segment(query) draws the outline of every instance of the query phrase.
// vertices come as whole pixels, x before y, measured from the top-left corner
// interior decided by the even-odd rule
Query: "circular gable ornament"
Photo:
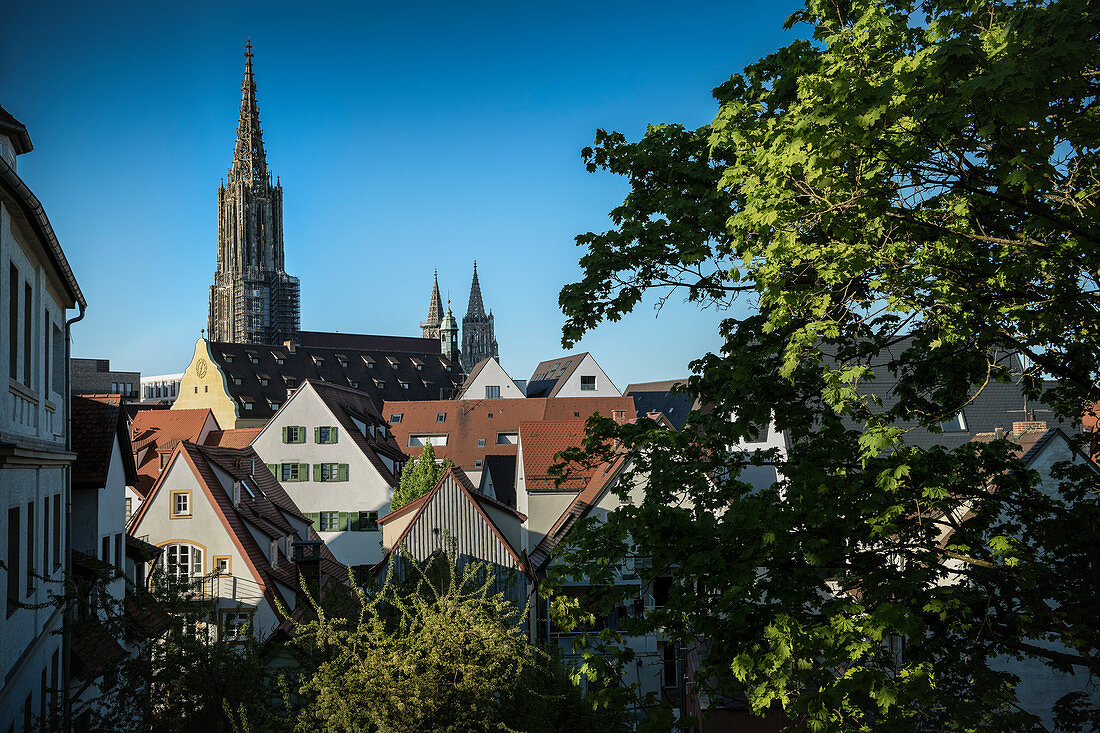
[[[208,366],[207,362],[204,358],[200,358],[197,364],[196,371],[197,375],[200,379],[204,378],[207,374],[208,370]]]

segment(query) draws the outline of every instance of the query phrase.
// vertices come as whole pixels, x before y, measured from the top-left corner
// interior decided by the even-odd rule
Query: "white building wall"
[[[525,393],[510,377],[495,358],[489,360],[482,368],[473,380],[463,385],[462,400],[490,399],[487,393],[487,387],[494,387],[499,391],[495,398],[525,398]]]
[[[0,353],[0,444],[19,445],[23,456],[9,450],[0,451],[0,561],[8,564],[9,537],[14,533],[20,557],[14,567],[0,568],[0,582],[6,590],[10,574],[14,574],[19,605],[45,605],[39,609],[14,606],[0,617],[0,730],[22,731],[27,700],[33,718],[39,716],[42,701],[41,672],[46,670],[49,692],[65,685],[60,633],[61,616],[48,602],[50,592],[61,592],[62,571],[68,567],[66,542],[70,454],[65,453],[66,375],[64,332],[65,310],[60,277],[36,238],[19,224],[5,204],[0,205]],[[9,294],[14,292],[18,298],[16,330],[9,333]],[[32,573],[45,573],[48,579],[28,581],[27,556],[33,557]],[[54,496],[61,510],[60,533],[53,532]],[[30,348],[26,348],[24,311],[31,315]],[[34,503],[34,526],[27,528],[28,505]],[[10,346],[18,349],[14,373],[10,368]],[[11,509],[18,509],[18,525],[8,526]],[[32,286],[29,310],[25,301],[25,284]],[[53,536],[60,535],[59,553],[54,553]],[[44,505],[49,500],[50,521],[46,526]],[[11,282],[11,265],[17,268],[18,281]],[[58,657],[57,675],[52,674],[54,654]],[[24,353],[30,356],[30,371],[25,366]],[[45,360],[48,339],[50,360]],[[46,544],[50,557],[44,558]]]
[[[586,354],[577,368],[568,376],[554,397],[621,397],[622,393],[612,382],[595,360],[591,354]],[[582,376],[595,377],[595,390],[582,390]]]
[[[304,463],[309,465],[309,481],[282,481],[281,476],[276,475],[301,512],[308,513],[331,511],[346,512],[377,511],[379,519],[388,513],[393,494],[393,490],[332,414],[308,382],[297,390],[251,444],[266,464]],[[319,532],[320,536],[339,562],[349,565],[373,565],[380,561],[383,555],[381,529],[374,530]],[[314,475],[314,465],[320,463],[342,463],[348,465],[348,481],[320,482]],[[338,441],[334,444],[319,444],[315,442],[315,428],[323,426],[338,427]],[[304,426],[306,435],[304,443],[283,443],[283,428],[288,426]]]
[[[151,401],[173,403],[178,396],[183,373],[143,376],[140,381],[140,399],[144,401]]]

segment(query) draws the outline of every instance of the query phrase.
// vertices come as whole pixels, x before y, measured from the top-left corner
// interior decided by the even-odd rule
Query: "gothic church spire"
[[[266,183],[268,176],[265,152],[260,124],[252,62],[252,46],[249,38],[244,54],[246,61],[245,67],[234,157],[230,172],[230,181],[242,180],[247,183],[257,184]]]
[[[495,326],[492,314],[486,315],[475,261],[469,301],[467,312],[462,322],[462,343],[460,359],[463,368],[468,374],[477,363],[490,356],[499,356],[498,347],[495,337]]]
[[[466,316],[468,318],[473,317],[484,318],[486,317],[477,271],[476,259],[474,263],[472,283]]]
[[[438,283],[438,271],[436,270],[434,276],[433,287],[429,307],[429,311],[426,320],[421,322],[422,336],[425,338],[439,339],[440,335],[440,325],[443,319],[443,308]]]

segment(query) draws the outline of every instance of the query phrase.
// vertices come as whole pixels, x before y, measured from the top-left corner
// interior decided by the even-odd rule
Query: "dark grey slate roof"
[[[671,380],[632,384],[627,386],[623,396],[633,397],[636,410],[636,416],[641,417],[651,413],[662,413],[678,431],[682,429],[689,413],[697,407],[697,399],[688,393],[671,393],[672,386],[688,382],[686,378],[681,380]]]
[[[251,410],[240,409],[239,416],[250,419],[269,419],[275,411],[271,404],[282,405],[287,399],[289,390],[298,389],[308,378],[358,390],[370,396],[376,410],[381,410],[384,400],[438,400],[452,393],[462,381],[462,367],[437,353],[413,352],[383,349],[369,350],[297,346],[292,353],[286,345],[239,344],[223,342],[210,342],[209,346],[214,360],[226,375],[229,395],[240,405],[251,401]]]
[[[990,433],[1000,427],[1011,433],[1012,423],[1030,419],[1024,413],[1024,395],[1017,381],[1009,384],[990,381],[971,402],[962,407],[962,422],[946,426],[944,432],[937,434],[925,428],[917,427],[916,421],[895,423],[905,431],[903,439],[906,444],[926,449],[936,446],[952,449],[967,443],[980,433]],[[898,380],[889,367],[890,362],[898,358],[911,345],[911,339],[906,338],[874,359],[871,365],[875,379],[859,383],[861,393],[875,396],[882,400],[882,409],[888,409],[897,402],[892,393]],[[1054,414],[1046,405],[1031,399],[1027,404],[1028,415],[1039,421],[1046,421],[1051,428],[1058,427],[1070,435],[1080,432],[1080,428],[1054,419]],[[1023,366],[1018,355],[1014,353],[1006,353],[998,359],[998,363],[1007,367],[1016,378],[1023,373]]]
[[[484,465],[484,472],[491,477],[497,500],[513,508],[516,507],[515,479],[516,475],[516,455],[486,455]]]

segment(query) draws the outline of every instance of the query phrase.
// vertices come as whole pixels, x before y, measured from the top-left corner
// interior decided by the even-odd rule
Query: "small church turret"
[[[459,327],[448,302],[446,313],[441,322],[438,330],[441,343],[441,352],[443,356],[451,361],[456,363],[460,361],[460,354],[458,342]]]

